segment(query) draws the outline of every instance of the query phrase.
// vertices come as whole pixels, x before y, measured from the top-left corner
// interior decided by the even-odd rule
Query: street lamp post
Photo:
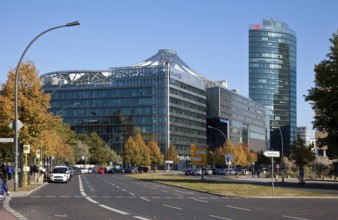
[[[17,191],[18,185],[18,141],[19,137],[18,126],[18,82],[18,76],[21,64],[24,57],[26,53],[32,44],[41,36],[46,33],[55,29],[66,27],[76,26],[81,24],[77,21],[73,21],[75,22],[71,22],[64,25],[58,26],[48,29],[45,31],[36,36],[28,45],[25,49],[17,65],[15,79],[15,119],[14,123],[15,127],[15,161],[14,180],[14,191]]]
[[[225,134],[219,129],[215,127],[209,126],[207,126],[208,128],[217,130],[218,131],[222,134],[225,140],[224,144],[225,143],[226,143],[227,138]],[[226,162],[228,162],[229,158],[229,152],[230,154],[229,149],[230,151],[229,147],[229,143],[227,146],[227,151]],[[228,175],[230,175],[230,170],[229,166],[230,167],[228,163]]]
[[[78,105],[81,103],[75,103],[71,105],[68,105],[62,108],[56,115],[60,115],[65,109],[73,107]]]
[[[284,165],[284,150],[283,141],[283,137],[281,129],[277,121],[276,122],[276,123],[278,127],[280,133],[281,139],[281,154],[282,158],[281,160],[282,176],[282,181],[284,184],[284,172],[285,174]]]

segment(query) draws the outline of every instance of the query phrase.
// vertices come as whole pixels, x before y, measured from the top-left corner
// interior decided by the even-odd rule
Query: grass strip
[[[145,174],[135,174],[127,175],[131,177],[142,180],[156,182],[173,186],[185,188],[213,194],[222,196],[243,197],[269,197],[273,196],[290,198],[295,197],[332,197],[332,195],[325,194],[294,189],[290,189],[283,187],[274,187],[274,194],[272,194],[272,187],[268,186],[246,183],[221,181],[213,180],[201,180],[201,178],[197,178],[193,177],[177,175],[170,175],[155,173],[149,173]]]

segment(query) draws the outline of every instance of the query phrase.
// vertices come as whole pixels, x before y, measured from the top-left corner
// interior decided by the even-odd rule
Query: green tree
[[[315,157],[310,147],[306,146],[305,146],[304,142],[298,134],[296,143],[292,145],[292,158],[295,162],[295,164],[300,168],[298,169],[302,169],[306,166],[313,161],[314,161]]]
[[[102,166],[106,165],[109,159],[109,155],[107,155],[107,151],[105,143],[98,135],[97,133],[94,133],[90,134],[89,155],[89,159],[90,163],[95,164],[104,165]]]
[[[265,152],[262,150],[260,151],[258,151],[257,154],[257,161],[254,163],[257,165],[267,165],[271,164],[271,160],[268,156],[267,158],[263,153]]]
[[[306,101],[310,102],[315,113],[313,124],[314,128],[325,133],[326,137],[321,138],[317,141],[319,146],[328,146],[328,155],[338,157],[338,32],[332,35],[330,41],[332,45],[326,59],[317,64],[314,69],[315,73],[315,86],[308,90],[308,95],[304,96]]]

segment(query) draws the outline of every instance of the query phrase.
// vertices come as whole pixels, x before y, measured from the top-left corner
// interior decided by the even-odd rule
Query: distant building
[[[223,133],[211,128],[207,129],[208,145],[211,149],[221,146],[225,142],[223,135],[224,134],[234,145],[241,144],[248,146],[254,151],[267,150],[267,137],[266,133],[267,129],[265,121],[266,115],[265,106],[247,98],[242,96],[236,92],[228,90],[228,89],[222,86],[217,86],[207,89],[207,125],[214,127],[222,131]]]
[[[132,66],[120,67],[114,67],[107,70],[86,70],[58,71],[46,73],[41,76],[44,82],[43,89],[51,95],[51,107],[50,112],[62,116],[63,122],[68,124],[76,133],[85,134],[96,133],[114,150],[118,153],[122,153],[124,144],[130,136],[134,136],[139,131],[146,142],[152,139],[156,140],[163,153],[167,152],[171,144],[175,146],[181,161],[190,160],[191,150],[191,145],[207,145],[207,124],[218,126],[212,121],[216,119],[229,125],[227,135],[235,144],[239,143],[248,144],[254,151],[266,148],[266,115],[264,106],[225,88],[227,81],[214,82],[200,75],[181,60],[175,51],[169,50],[160,50],[157,54],[143,61]],[[225,140],[217,133],[209,133],[208,137],[216,141],[215,145]],[[219,108],[219,112],[214,111]]]
[[[123,143],[127,141],[128,137],[135,135],[137,131],[141,132],[145,141],[153,139],[157,141],[162,151],[166,152],[171,144],[175,145],[178,154],[185,156],[190,155],[190,144],[206,144],[206,81],[179,58],[174,50],[160,50],[157,54],[133,66],[111,68],[107,70],[100,70],[96,71],[90,70],[60,71],[43,74],[44,84],[44,90],[52,94],[50,111],[56,114],[62,115],[64,122],[70,125],[76,133],[88,133],[97,132],[116,152],[121,153]]]
[[[290,146],[296,140],[297,114],[296,108],[297,90],[297,73],[296,69],[297,65],[297,46],[296,35],[294,31],[290,29],[286,23],[272,19],[263,19],[262,25],[258,24],[250,25],[249,30],[249,98],[268,107],[270,112],[270,135],[271,143],[270,145],[273,150],[282,150],[282,146],[286,154],[290,153]],[[281,135],[283,139],[283,146],[281,139]]]
[[[310,136],[309,127],[305,126],[301,126],[297,127],[297,133],[304,142],[305,146],[309,146],[310,142]]]

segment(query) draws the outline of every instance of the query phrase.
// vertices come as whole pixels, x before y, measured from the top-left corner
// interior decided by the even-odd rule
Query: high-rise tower
[[[296,138],[297,131],[296,102],[296,33],[290,29],[286,23],[272,19],[263,19],[263,24],[250,25],[249,30],[249,97],[253,100],[265,105],[269,109],[270,117],[270,148],[274,150],[279,150],[287,154],[290,152],[290,146]]]

